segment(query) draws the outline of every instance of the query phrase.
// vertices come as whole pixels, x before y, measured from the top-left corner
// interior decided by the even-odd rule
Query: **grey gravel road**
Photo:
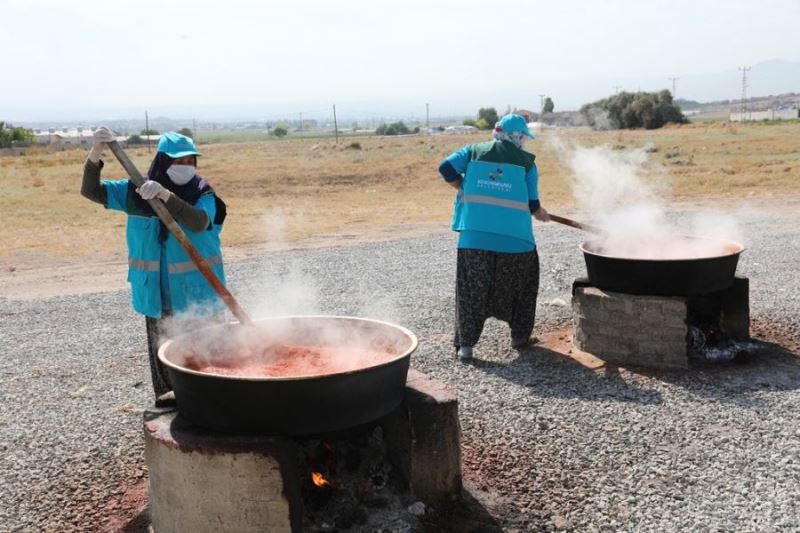
[[[230,287],[248,310],[366,315],[393,320],[411,328],[421,340],[411,365],[451,385],[459,395],[466,481],[509,531],[568,529],[584,531],[800,531],[800,358],[777,349],[757,353],[754,361],[746,365],[681,372],[591,371],[543,349],[511,350],[505,325],[490,321],[476,350],[480,361],[471,366],[455,362],[451,345],[455,253],[451,234],[309,251],[287,251],[228,265]],[[129,310],[127,290],[20,302],[0,298],[0,531],[87,531],[102,529],[109,513],[104,504],[118,495],[123,484],[142,475],[141,409],[152,401],[146,357],[143,319]],[[795,216],[757,213],[748,214],[748,247],[738,272],[751,278],[751,306],[756,334],[788,344],[800,342],[800,247]],[[539,229],[542,276],[537,333],[568,326],[570,285],[583,271],[578,232],[551,224]]]

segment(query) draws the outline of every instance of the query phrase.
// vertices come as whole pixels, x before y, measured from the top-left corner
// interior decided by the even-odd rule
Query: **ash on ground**
[[[748,361],[750,357],[760,349],[759,344],[751,340],[719,339],[694,326],[689,329],[688,337],[689,353],[692,363],[700,365],[707,364],[730,363],[740,363]]]

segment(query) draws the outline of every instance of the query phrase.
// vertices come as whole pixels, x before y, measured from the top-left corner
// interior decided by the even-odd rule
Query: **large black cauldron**
[[[649,259],[618,257],[604,254],[601,248],[590,242],[584,242],[580,247],[584,255],[589,281],[595,286],[604,290],[639,295],[686,296],[705,294],[729,288],[733,283],[739,256],[744,249],[743,245],[730,241],[720,241],[690,237],[677,237],[695,245],[708,241],[708,248],[716,250],[724,249],[723,253],[701,257],[670,259]]]
[[[328,339],[332,330],[343,342],[356,337],[369,344],[371,338],[382,346],[391,345],[394,354],[384,359],[382,363],[350,371],[324,375],[309,375],[289,377],[238,377],[199,372],[184,366],[186,354],[196,355],[211,344],[219,351],[221,343],[229,342],[231,351],[236,349],[244,325],[228,324],[206,328],[168,341],[159,349],[158,357],[166,366],[175,394],[180,416],[201,427],[228,433],[274,435],[302,435],[336,431],[372,421],[391,412],[402,402],[411,353],[417,348],[417,340],[414,334],[402,327],[375,320],[350,317],[324,316],[296,316],[257,320],[252,327],[278,335],[280,341],[289,344],[313,344],[321,341],[322,332]]]

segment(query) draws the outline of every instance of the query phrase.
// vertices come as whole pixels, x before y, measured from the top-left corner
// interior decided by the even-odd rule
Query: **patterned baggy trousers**
[[[486,319],[492,317],[507,322],[511,329],[512,338],[528,338],[533,331],[539,283],[539,259],[537,250],[523,253],[504,253],[473,249],[458,249],[457,256],[456,295],[455,346],[473,346],[478,342]]]

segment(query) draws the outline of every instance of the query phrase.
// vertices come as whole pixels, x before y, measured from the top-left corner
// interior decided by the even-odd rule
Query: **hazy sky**
[[[430,101],[433,113],[459,112],[480,105],[539,107],[539,93],[552,94],[558,108],[575,108],[588,99],[613,93],[613,84],[632,90],[671,85],[667,77],[679,76],[677,95],[695,99],[737,98],[736,66],[776,59],[800,61],[800,0],[723,1],[681,0],[417,1],[366,1],[118,0],[0,0],[0,119],[32,120],[57,115],[61,117],[137,115],[146,108],[198,117],[224,109],[256,109],[264,115],[285,110],[315,112],[335,103],[351,112],[415,107],[424,115],[424,104]],[[692,84],[693,77],[731,71],[730,95],[705,94]],[[759,94],[758,78],[753,72],[752,94]]]

